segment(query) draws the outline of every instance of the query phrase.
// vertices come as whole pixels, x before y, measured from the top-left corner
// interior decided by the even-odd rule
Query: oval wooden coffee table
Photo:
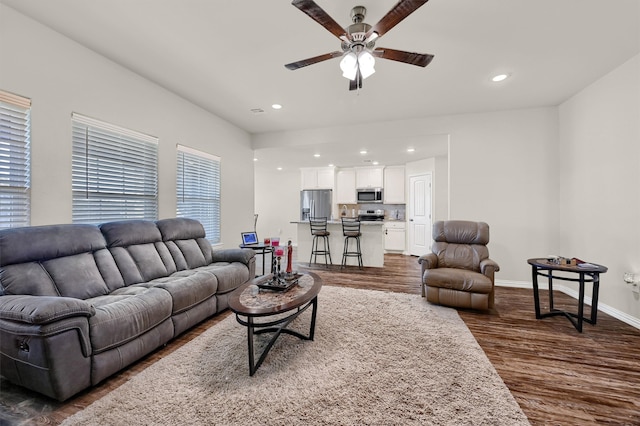
[[[250,376],[252,376],[262,363],[280,334],[284,333],[295,336],[303,340],[313,340],[314,336],[317,306],[317,298],[322,286],[322,280],[314,273],[303,274],[298,280],[298,284],[284,292],[261,289],[257,290],[257,284],[270,280],[270,275],[259,277],[245,284],[232,292],[229,299],[229,307],[235,313],[238,323],[247,327],[247,334]],[[292,321],[309,308],[312,308],[309,335],[304,335],[294,330],[287,328]],[[254,362],[254,334],[273,333],[273,335],[256,362]],[[272,319],[266,318],[263,322],[255,318],[277,316],[277,318]]]

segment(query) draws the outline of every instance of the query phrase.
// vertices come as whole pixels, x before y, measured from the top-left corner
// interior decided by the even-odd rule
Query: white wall
[[[280,245],[286,245],[288,239],[291,239],[293,244],[297,244],[297,226],[289,222],[300,220],[300,200],[301,178],[300,171],[295,169],[278,171],[274,169],[268,169],[256,170],[255,179],[255,211],[258,215],[257,230],[259,238],[280,236]]]
[[[601,302],[614,307],[640,320],[640,300],[622,280],[624,271],[640,273],[640,56],[636,56],[594,83],[560,106],[559,190],[563,193],[560,202],[559,230],[560,253],[599,263],[608,267],[609,271],[602,277]]]
[[[237,246],[240,241],[240,231],[253,228],[253,155],[248,134],[241,130],[164,89],[5,6],[0,4],[0,89],[32,99],[32,225],[70,223],[72,203],[71,180],[71,113],[75,112],[127,128],[159,137],[159,218],[175,217],[176,144],[186,145],[221,157],[222,185],[222,241],[227,246]]]

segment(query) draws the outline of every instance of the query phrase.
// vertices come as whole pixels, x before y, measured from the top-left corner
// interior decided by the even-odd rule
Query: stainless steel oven
[[[383,192],[382,188],[362,188],[357,190],[357,202],[361,204],[374,203],[383,203]]]

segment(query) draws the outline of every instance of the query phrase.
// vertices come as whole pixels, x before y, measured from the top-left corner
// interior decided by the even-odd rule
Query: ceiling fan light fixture
[[[358,63],[361,74],[363,79],[365,79],[374,73],[375,73],[374,64],[375,66],[375,59],[371,53],[367,50],[363,50],[358,57]]]
[[[358,59],[354,52],[347,52],[343,57],[340,63],[340,67],[343,72],[342,76],[353,81],[356,77],[358,66]]]

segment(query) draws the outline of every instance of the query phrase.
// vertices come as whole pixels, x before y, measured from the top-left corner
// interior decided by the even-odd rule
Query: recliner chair
[[[494,273],[499,271],[499,265],[489,258],[489,252],[487,246],[489,239],[489,226],[483,222],[476,222],[455,220],[435,222],[433,226],[433,239],[432,252],[423,256],[418,260],[422,267],[422,296],[427,298],[429,302],[453,307],[486,310],[493,308],[494,304]]]

